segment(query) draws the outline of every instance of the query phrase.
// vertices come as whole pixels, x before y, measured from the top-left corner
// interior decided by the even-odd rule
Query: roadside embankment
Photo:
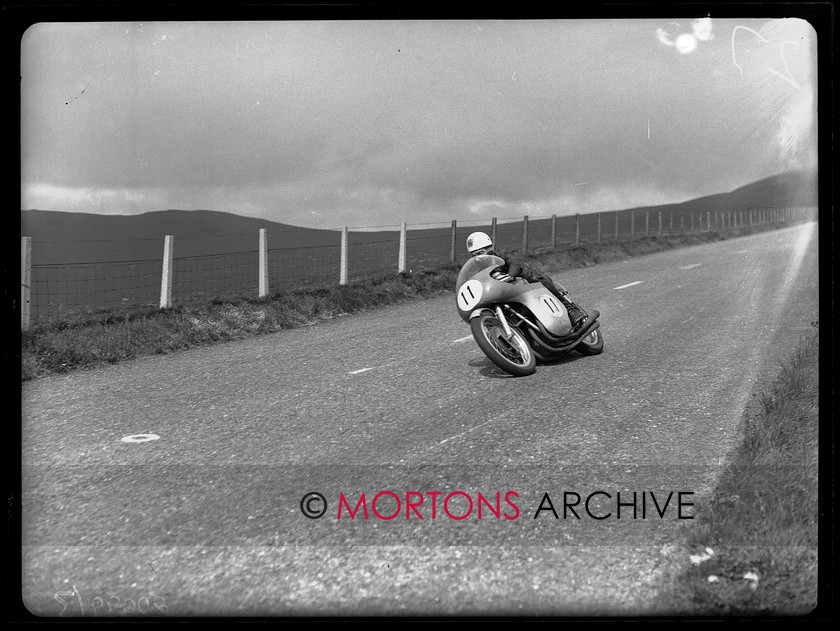
[[[756,393],[759,405],[745,415],[742,441],[726,466],[712,497],[698,499],[695,508],[695,518],[683,534],[682,549],[688,556],[663,583],[669,586],[663,600],[682,615],[724,616],[739,615],[804,615],[817,607],[818,577],[818,528],[819,342],[818,325],[815,321],[813,333],[802,337],[796,350],[781,366],[775,381]],[[822,567],[821,572],[831,572],[831,567]]]

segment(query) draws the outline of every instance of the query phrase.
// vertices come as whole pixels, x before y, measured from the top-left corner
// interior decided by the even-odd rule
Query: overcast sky
[[[184,22],[37,24],[27,31],[21,43],[21,191],[23,208],[115,214],[129,214],[173,208],[219,210],[312,227],[362,226],[591,212],[673,202],[725,191],[792,168],[816,168],[816,34],[803,20],[712,19],[698,20]]]

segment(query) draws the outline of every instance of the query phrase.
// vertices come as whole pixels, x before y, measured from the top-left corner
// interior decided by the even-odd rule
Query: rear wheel
[[[514,376],[526,376],[535,372],[536,358],[527,341],[520,331],[511,326],[512,337],[507,340],[503,325],[496,315],[491,312],[485,312],[469,321],[473,336],[481,349],[497,366]]]
[[[603,337],[600,328],[593,331],[581,340],[581,342],[573,348],[582,354],[587,356],[600,354],[603,350]]]

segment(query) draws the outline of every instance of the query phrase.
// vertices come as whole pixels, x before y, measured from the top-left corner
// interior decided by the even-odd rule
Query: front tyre
[[[485,312],[470,321],[472,333],[477,343],[486,356],[499,367],[514,376],[526,376],[535,372],[536,358],[531,348],[523,335],[515,328],[511,327],[512,335],[510,340],[506,339],[503,325],[493,312]]]
[[[582,341],[573,348],[582,354],[588,356],[600,354],[603,350],[604,342],[600,327],[593,331],[581,340]]]

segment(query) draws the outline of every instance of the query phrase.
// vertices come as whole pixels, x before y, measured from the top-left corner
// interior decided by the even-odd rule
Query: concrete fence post
[[[524,215],[523,220],[522,246],[522,253],[527,255],[528,251],[528,227],[529,219],[528,215]]]
[[[166,235],[164,241],[164,249],[162,270],[160,300],[159,307],[163,309],[172,307],[172,290],[174,259],[174,235]]]
[[[497,219],[498,218],[494,217],[491,220],[491,239],[495,247],[496,242],[497,232]]]
[[[339,285],[346,285],[348,281],[348,238],[349,234],[347,225],[342,230],[341,236],[340,259],[340,272]]]
[[[646,238],[650,234],[649,227],[649,211],[645,211],[645,234]]]
[[[575,213],[575,244],[576,246],[580,245],[580,217],[579,213]]]
[[[659,236],[662,236],[663,232],[662,221],[662,212],[658,210],[658,232]]]
[[[618,241],[619,237],[619,211],[615,211],[615,218],[614,237],[615,241]]]
[[[632,241],[635,237],[635,212],[631,211],[631,221],[630,238]]]
[[[31,237],[21,237],[21,300],[20,304],[21,310],[21,329],[25,331],[29,329],[30,323],[31,282]]]
[[[456,257],[456,236],[457,224],[456,220],[452,220],[451,225],[450,251],[450,261],[455,263]]]
[[[398,273],[405,273],[407,265],[406,260],[406,250],[407,230],[406,221],[401,222],[398,261]]]
[[[690,232],[693,233],[694,231],[694,214],[692,211],[690,214]]]
[[[707,225],[706,227],[707,231],[711,231],[711,214],[708,210],[706,214],[707,221]]]
[[[598,212],[600,213],[597,213],[597,232],[596,239],[597,243],[601,243],[601,235],[602,229],[601,225],[602,219],[602,213]]]
[[[259,273],[258,280],[258,294],[261,299],[269,295],[268,263],[267,238],[267,229],[259,229],[259,246],[258,263]]]
[[[551,219],[551,230],[552,234],[551,243],[552,249],[556,249],[557,245],[557,231],[556,226],[557,228],[556,214],[552,214]]]

